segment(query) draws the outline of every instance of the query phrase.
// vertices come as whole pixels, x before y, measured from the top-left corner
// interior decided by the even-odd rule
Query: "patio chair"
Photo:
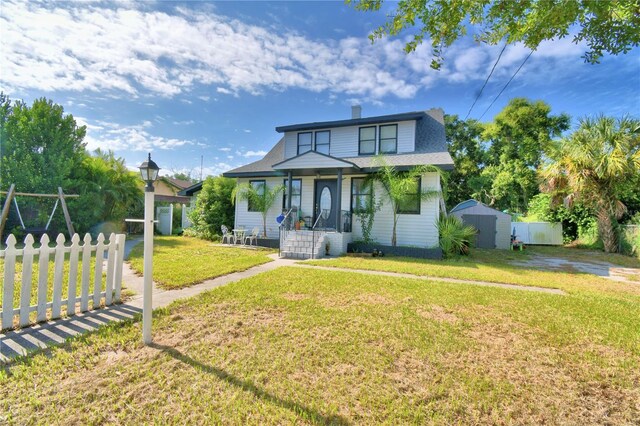
[[[246,241],[249,240],[249,245],[251,245],[251,241],[255,241],[255,245],[257,246],[257,242],[258,236],[260,231],[258,227],[254,227],[251,234],[245,237],[244,240],[245,245],[246,245]]]
[[[224,244],[226,240],[228,244],[230,244],[235,240],[233,234],[229,232],[228,228],[224,225],[221,226],[222,236],[222,243]]]

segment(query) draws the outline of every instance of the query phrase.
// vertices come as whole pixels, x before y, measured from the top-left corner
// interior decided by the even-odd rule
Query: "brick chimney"
[[[352,119],[360,119],[361,117],[362,107],[359,105],[354,105],[350,108],[352,108]]]

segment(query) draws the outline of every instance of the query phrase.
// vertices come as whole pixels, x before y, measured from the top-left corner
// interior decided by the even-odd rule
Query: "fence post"
[[[88,310],[89,287],[90,275],[91,247],[91,235],[88,233],[86,233],[83,240],[82,261],[82,273],[81,296],[81,312],[84,312]]]
[[[113,279],[114,273],[116,238],[115,233],[111,233],[109,236],[108,252],[107,267],[106,280],[105,301],[105,305],[107,306],[112,304],[113,292]]]
[[[59,318],[61,314],[62,286],[64,265],[65,237],[61,232],[56,239],[56,244],[54,260],[54,272],[53,291],[52,308],[51,319]]]
[[[4,260],[4,275],[3,300],[2,329],[7,329],[12,327],[13,323],[14,310],[13,305],[13,297],[15,273],[15,269],[16,251],[15,247],[16,241],[15,236],[11,234],[7,239]]]
[[[80,239],[78,234],[72,234],[69,261],[69,268],[68,291],[67,306],[66,310],[68,316],[75,315],[76,293],[78,266],[78,259],[80,247],[79,244]]]
[[[125,247],[126,235],[122,234],[118,234],[116,237],[117,248],[116,249],[116,263],[115,268],[114,283],[115,295],[114,299],[117,304],[121,301],[122,272],[124,257]]]
[[[23,252],[22,273],[20,311],[20,319],[19,323],[21,327],[29,325],[30,321],[30,310],[31,300],[30,302],[32,283],[33,259],[35,252],[33,245],[34,243],[34,239],[32,235],[28,234],[24,241],[25,245]]]
[[[96,309],[100,306],[101,292],[102,280],[102,276],[104,253],[104,243],[105,237],[101,232],[98,236],[97,241],[95,259],[94,289],[93,298],[93,304],[92,309]]]
[[[47,234],[43,234],[40,240],[41,245],[39,249],[38,293],[37,296],[38,303],[37,304],[37,322],[46,321],[46,307],[48,299],[47,291],[49,258],[50,252],[49,244],[50,240]]]

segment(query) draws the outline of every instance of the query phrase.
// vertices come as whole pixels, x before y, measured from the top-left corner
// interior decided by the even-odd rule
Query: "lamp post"
[[[143,297],[143,341],[146,345],[151,344],[152,340],[151,334],[152,316],[152,280],[153,258],[154,204],[154,190],[153,183],[158,178],[159,168],[156,163],[152,161],[149,153],[148,160],[142,163],[139,167],[142,179],[146,182],[145,190],[144,225],[144,257],[143,278],[144,282]]]

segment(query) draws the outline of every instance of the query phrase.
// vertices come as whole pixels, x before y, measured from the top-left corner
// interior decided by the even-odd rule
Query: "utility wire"
[[[515,77],[527,61],[530,58],[534,51],[532,50],[515,72],[509,80],[498,94],[487,108],[480,117],[479,120],[481,120],[488,111],[494,104],[500,96],[506,89],[510,83]]]
[[[468,118],[472,110],[477,102],[481,96],[483,92],[483,91],[492,75],[502,55],[506,48],[507,44],[508,43],[505,43],[494,64],[490,72],[480,90],[464,119],[465,120]]]

